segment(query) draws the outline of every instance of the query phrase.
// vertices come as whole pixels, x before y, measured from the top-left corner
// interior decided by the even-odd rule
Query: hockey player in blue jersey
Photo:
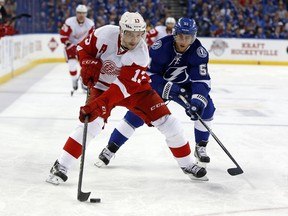
[[[151,62],[148,72],[152,80],[151,85],[158,94],[166,101],[173,100],[183,107],[187,114],[194,122],[194,133],[196,146],[195,147],[194,155],[201,165],[205,165],[211,161],[206,152],[206,148],[209,138],[209,133],[200,122],[195,114],[196,112],[200,115],[207,125],[211,125],[215,108],[212,100],[209,94],[211,88],[209,75],[207,66],[209,59],[208,53],[201,43],[196,37],[197,31],[197,26],[194,20],[182,17],[177,22],[175,26],[173,35],[166,36],[160,39],[153,44],[149,51]],[[144,124],[143,120],[131,112],[128,111],[121,122],[114,130],[111,135],[107,145],[100,154],[98,160],[95,165],[99,167],[108,165],[111,159],[119,148],[130,138],[136,129]],[[189,107],[179,98],[179,94],[186,98],[190,105]]]

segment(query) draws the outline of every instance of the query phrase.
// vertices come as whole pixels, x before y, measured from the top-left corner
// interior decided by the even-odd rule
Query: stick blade
[[[239,167],[235,167],[237,168],[231,168],[227,169],[227,172],[231,175],[233,176],[238,175],[243,173],[243,170]]]
[[[80,191],[78,194],[78,197],[77,197],[79,201],[83,202],[88,200],[89,196],[90,196],[91,192],[84,192]]]

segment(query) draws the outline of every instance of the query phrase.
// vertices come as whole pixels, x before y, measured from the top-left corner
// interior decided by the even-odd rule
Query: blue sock
[[[195,140],[197,144],[198,143],[201,141],[208,141],[209,137],[210,133],[209,135],[209,132],[206,132],[200,131],[196,129],[194,129]]]
[[[127,138],[123,135],[116,129],[114,129],[110,137],[109,142],[109,143],[113,143],[112,142],[116,144],[119,148],[120,147],[129,139]]]
[[[124,124],[121,124],[117,127],[123,127],[121,131],[121,129],[117,130],[117,128],[114,129],[110,137],[109,142],[109,143],[113,143],[120,147],[125,143],[134,132],[135,129],[143,125],[144,123],[144,121],[136,115],[130,111],[128,111],[124,117],[124,121],[126,122],[121,122]],[[127,132],[125,135],[121,133],[120,132],[120,131]]]

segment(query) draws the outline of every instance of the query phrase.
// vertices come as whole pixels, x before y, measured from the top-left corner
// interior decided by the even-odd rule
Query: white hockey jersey
[[[76,16],[74,16],[67,19],[66,20],[62,27],[60,31],[60,38],[62,43],[66,43],[64,42],[69,41],[73,44],[76,45],[81,41],[90,33],[94,30],[94,23],[91,19],[87,18],[86,17],[84,22],[80,24],[77,20]]]
[[[159,25],[161,26],[156,26],[154,30],[156,32],[157,32],[155,36],[153,37],[155,37],[154,40],[155,41],[163,37],[168,35],[167,31],[166,30],[167,27],[165,26]],[[151,35],[153,35],[152,33],[153,29],[149,30],[151,31]]]
[[[172,34],[172,32],[170,33],[167,32],[167,27],[162,25],[158,25],[160,26],[157,26],[149,31],[147,35],[147,39],[146,40],[148,45],[151,46],[154,42],[163,37],[168,35]]]
[[[148,48],[143,38],[141,39],[136,47],[132,50],[125,50],[120,47],[120,30],[118,26],[111,25],[107,25],[97,29],[78,45],[77,49],[79,56],[79,62],[83,59],[93,57],[102,61],[102,67],[98,81],[94,87],[101,90],[105,91],[109,90],[114,96],[115,101],[128,97],[136,92],[151,89],[151,85],[147,84],[150,80],[149,76],[146,74],[146,70],[150,61],[149,56]],[[115,98],[119,91],[121,91],[121,95],[120,98]],[[112,89],[111,90],[112,84],[114,84]]]

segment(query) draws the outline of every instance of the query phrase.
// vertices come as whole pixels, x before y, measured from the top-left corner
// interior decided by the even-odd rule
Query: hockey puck
[[[101,201],[101,199],[99,198],[90,198],[90,202],[93,203],[100,203]]]

